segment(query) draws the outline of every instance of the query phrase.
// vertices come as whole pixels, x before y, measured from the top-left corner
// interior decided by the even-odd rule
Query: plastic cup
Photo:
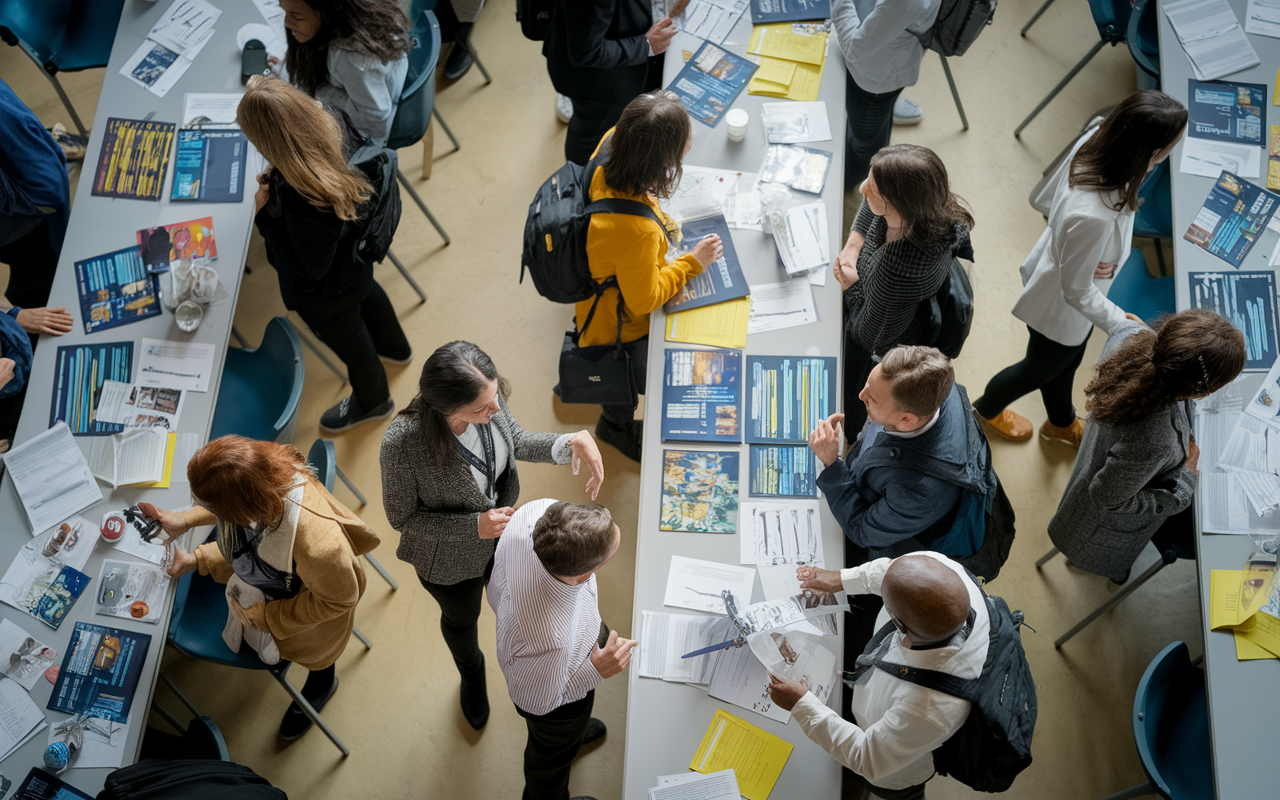
[[[728,136],[730,141],[738,142],[743,141],[746,135],[749,122],[749,114],[743,109],[736,108],[728,111],[725,117],[726,124],[728,129]]]
[[[181,303],[174,312],[175,320],[180,330],[189,333],[195,331],[202,320],[203,314],[202,306],[198,303],[188,300]]]

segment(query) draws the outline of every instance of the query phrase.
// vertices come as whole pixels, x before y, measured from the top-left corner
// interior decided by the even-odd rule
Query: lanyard
[[[474,453],[462,444],[461,440],[455,439],[459,451],[462,456],[470,465],[483,474],[486,480],[485,495],[489,498],[496,498],[495,482],[496,476],[496,461],[494,445],[490,425],[475,424],[485,456],[484,462]]]

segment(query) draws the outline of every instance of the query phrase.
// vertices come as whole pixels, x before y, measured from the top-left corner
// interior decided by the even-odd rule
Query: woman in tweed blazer
[[[488,356],[474,344],[457,340],[439,348],[424,364],[417,397],[390,425],[382,443],[380,455],[384,505],[389,524],[402,535],[396,556],[414,566],[422,584],[441,606],[441,630],[462,677],[461,704],[468,722],[479,731],[489,716],[483,655],[479,648],[477,626],[483,590],[492,569],[496,540],[507,524],[520,491],[515,461],[570,464],[575,475],[584,461],[590,474],[585,490],[594,501],[603,480],[603,465],[597,445],[586,430],[575,434],[533,433],[522,429],[505,404],[509,389]]]
[[[1209,310],[1191,309],[1165,318],[1155,332],[1133,317],[1119,325],[1108,340],[1086,393],[1090,415],[1064,496],[1047,530],[1053,542],[1077,567],[1123,584],[1136,557],[1165,521],[1191,505],[1199,454],[1183,400],[1205,397],[1235,379],[1246,362],[1244,337],[1230,322]]]
[[[928,300],[940,291],[954,258],[974,259],[968,235],[974,220],[951,191],[945,166],[930,149],[913,145],[897,145],[883,148],[871,159],[871,171],[861,189],[865,198],[844,248],[835,260],[833,271],[844,292],[846,339],[844,367],[845,436],[853,443],[866,421],[866,408],[858,398],[878,358],[896,345],[932,345]]]

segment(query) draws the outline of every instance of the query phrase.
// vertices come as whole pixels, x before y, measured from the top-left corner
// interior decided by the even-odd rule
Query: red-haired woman
[[[225,435],[202,447],[189,461],[188,474],[194,507],[184,512],[165,511],[145,503],[139,505],[144,514],[160,521],[172,539],[194,526],[217,524],[216,537],[188,553],[175,545],[175,557],[168,573],[174,578],[195,570],[225,584],[234,576],[262,592],[267,598],[244,610],[232,603],[242,624],[270,634],[282,657],[311,671],[301,693],[319,711],[338,688],[334,665],[352,634],[355,608],[366,586],[359,556],[375,548],[379,541],[377,535],[326,490],[309,471],[303,455],[292,446]],[[280,725],[280,737],[290,741],[301,736],[312,724],[295,702]]]

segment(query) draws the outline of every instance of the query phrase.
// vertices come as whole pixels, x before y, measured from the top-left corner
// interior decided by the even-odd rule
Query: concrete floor
[[[383,426],[349,432],[337,439],[338,462],[374,502],[357,510],[385,539],[377,554],[402,586],[397,593],[372,572],[357,623],[375,642],[371,652],[354,641],[337,665],[342,686],[323,714],[354,751],[345,760],[318,730],[287,746],[277,742],[276,728],[289,700],[269,676],[198,663],[168,650],[163,664],[223,731],[234,760],[248,765],[297,798],[517,798],[525,727],[509,702],[493,656],[493,619],[486,603],[481,627],[494,714],[483,733],[472,732],[458,711],[458,677],[438,632],[438,607],[417,584],[412,568],[393,557],[398,535],[387,526],[379,498],[378,449]],[[540,182],[562,163],[564,128],[553,116],[553,95],[538,44],[522,38],[509,5],[484,12],[473,38],[495,81],[485,87],[477,69],[439,93],[438,106],[462,142],[462,151],[446,156],[447,138],[437,135],[434,175],[418,189],[455,241],[448,248],[414,206],[406,204],[394,249],[430,295],[423,306],[389,264],[378,269],[419,357],[410,367],[390,369],[392,392],[401,406],[413,398],[422,357],[444,342],[461,338],[482,344],[515,388],[510,407],[527,429],[567,431],[594,426],[594,408],[560,406],[552,394],[559,342],[573,312],[538,298],[531,284],[517,285],[523,224],[529,199]],[[996,19],[966,57],[951,61],[972,127],[963,133],[936,56],[926,57],[919,84],[905,93],[927,110],[923,125],[895,130],[894,141],[929,145],[947,162],[954,188],[974,209],[976,320],[956,370],[975,397],[992,374],[1022,356],[1026,329],[1008,313],[1021,287],[1016,270],[1044,226],[1025,199],[1043,170],[1095,109],[1114,104],[1134,89],[1134,67],[1126,49],[1107,48],[1016,140],[1011,130],[1097,39],[1083,3],[1056,3],[1024,40],[1016,34],[1040,0],[1005,0]],[[1132,741],[1131,712],[1134,689],[1149,659],[1172,639],[1188,640],[1193,656],[1202,650],[1194,574],[1189,563],[1175,564],[1057,653],[1051,641],[1111,593],[1107,580],[1068,568],[1060,558],[1038,573],[1032,563],[1050,546],[1044,530],[1071,469],[1074,451],[1033,440],[1023,444],[994,441],[995,463],[1018,515],[1019,543],[993,591],[1027,614],[1024,642],[1037,683],[1040,709],[1032,765],[1006,796],[1012,798],[1096,798],[1145,780]],[[603,744],[577,761],[570,789],[606,800],[620,798],[626,706],[625,682],[614,678],[597,690],[596,713],[611,729]],[[235,324],[255,344],[270,317],[283,313],[277,283],[255,235]],[[0,74],[46,123],[68,120],[55,94],[25,56],[0,47]],[[337,378],[310,354],[295,444],[305,451],[318,435],[318,416],[346,393]],[[602,613],[630,636],[635,549],[624,546],[599,577]],[[639,467],[605,446],[606,480],[599,499],[612,509],[624,532],[635,531]],[[581,483],[561,467],[522,465],[523,501],[540,497],[581,498]],[[93,119],[103,70],[62,76],[82,118]],[[932,798],[970,797],[969,789],[940,777],[929,784]],[[1013,407],[1038,425],[1045,417],[1038,398],[1026,397]],[[419,175],[421,147],[401,152],[405,174]],[[1087,364],[1095,362],[1103,337],[1094,336]],[[171,708],[178,704],[163,688],[157,696]],[[337,495],[354,506],[354,498],[340,487]],[[1156,559],[1149,548],[1138,567]],[[1089,376],[1079,372],[1078,394]]]

